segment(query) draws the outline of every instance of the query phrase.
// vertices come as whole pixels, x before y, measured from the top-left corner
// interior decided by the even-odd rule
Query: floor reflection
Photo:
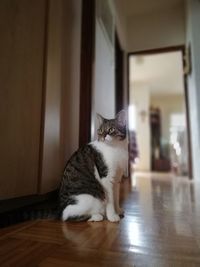
[[[130,180],[125,178],[121,190],[121,199],[125,213],[125,217],[118,223],[111,223],[107,221],[96,223],[87,222],[79,224],[65,223],[62,224],[62,231],[66,241],[76,250],[81,247],[95,249],[102,251],[108,251],[128,253],[125,257],[127,264],[139,266],[160,266],[182,266],[182,261],[187,266],[196,266],[193,261],[197,262],[200,267],[200,250],[199,246],[200,242],[200,220],[198,223],[199,214],[195,205],[194,183],[184,177],[176,177],[172,174],[146,173],[133,173]]]
[[[131,193],[128,200],[124,202],[125,209],[131,217],[128,221],[126,230],[129,234],[130,244],[136,246],[141,245],[149,247],[158,249],[158,243],[159,245],[159,250],[163,250],[174,246],[170,243],[177,242],[177,238],[180,242],[180,247],[187,246],[187,242],[195,241],[192,247],[197,246],[199,233],[199,229],[197,226],[197,221],[196,219],[200,214],[195,205],[194,183],[186,177],[177,177],[170,173],[165,174],[155,173],[133,173],[131,177]],[[152,244],[157,239],[157,244]],[[137,221],[139,223],[131,222],[133,221]],[[198,225],[200,224],[199,220]]]
[[[0,258],[1,266],[38,266],[42,267],[59,266],[69,266],[74,267],[79,266],[92,267],[97,266],[122,267],[183,267],[200,267],[200,185],[194,183],[183,177],[176,177],[170,174],[147,173],[134,173],[130,179],[124,179],[121,188],[121,202],[126,216],[118,223],[113,223],[106,221],[96,223],[88,222],[73,223],[69,222],[64,223],[59,220],[41,220],[29,222],[10,229],[5,229],[1,231],[0,236],[1,241]]]

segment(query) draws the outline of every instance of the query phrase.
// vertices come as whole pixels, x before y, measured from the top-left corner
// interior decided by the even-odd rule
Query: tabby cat
[[[66,165],[61,182],[59,197],[63,221],[76,219],[80,220],[84,218],[90,221],[102,221],[105,217],[112,222],[118,222],[120,219],[120,215],[123,213],[119,206],[119,188],[122,175],[127,166],[127,162],[126,115],[125,111],[120,111],[114,119],[107,119],[98,114],[100,125],[97,133],[99,139],[84,146],[74,153]]]

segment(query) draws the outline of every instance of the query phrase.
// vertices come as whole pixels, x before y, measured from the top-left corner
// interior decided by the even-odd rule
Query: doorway
[[[183,57],[184,47],[172,47],[174,48],[164,49],[134,53],[129,54],[128,62],[129,72],[129,124],[130,146],[130,164],[136,171],[159,172],[171,172],[179,176],[187,176],[192,178],[191,156],[190,135],[188,105],[187,88],[183,71],[184,65]]]

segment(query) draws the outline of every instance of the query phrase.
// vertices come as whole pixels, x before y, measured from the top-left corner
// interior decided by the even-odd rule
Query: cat
[[[127,141],[126,116],[126,112],[123,110],[118,113],[114,119],[107,119],[97,114],[100,124],[99,128],[97,131],[98,139],[82,147],[72,155],[65,167],[63,176],[61,182],[59,193],[59,198],[62,217],[62,221],[73,220],[79,220],[86,219],[89,221],[103,221],[105,215],[110,222],[118,222],[123,212],[119,206],[119,189],[122,176],[127,167]]]

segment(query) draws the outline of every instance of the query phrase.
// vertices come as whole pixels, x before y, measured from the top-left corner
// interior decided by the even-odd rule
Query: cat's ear
[[[104,121],[104,118],[99,114],[97,112],[96,116],[97,114],[97,118],[100,126]]]
[[[126,111],[125,110],[121,110],[116,116],[116,118],[117,124],[121,127],[125,127],[126,125]]]

